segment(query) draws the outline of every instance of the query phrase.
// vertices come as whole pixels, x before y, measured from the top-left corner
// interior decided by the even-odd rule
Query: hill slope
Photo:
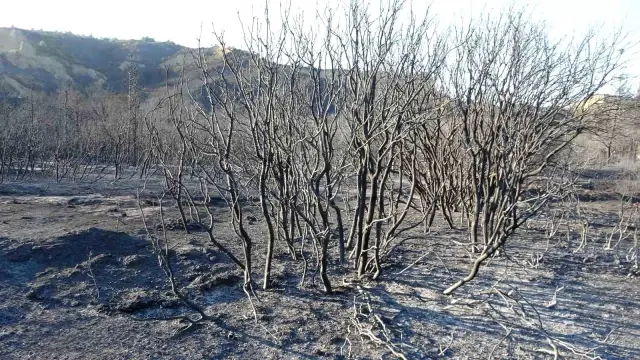
[[[130,40],[99,39],[65,33],[23,30],[16,28],[0,28],[0,97],[22,97],[31,90],[50,93],[63,88],[70,87],[83,91],[102,88],[120,92],[125,89],[127,71],[133,64],[138,68],[141,87],[152,88],[160,86],[166,78],[165,64],[175,63],[189,49],[170,42],[156,42],[152,39]]]

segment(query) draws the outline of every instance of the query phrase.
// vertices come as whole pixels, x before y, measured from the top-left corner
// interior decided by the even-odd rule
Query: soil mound
[[[61,306],[65,307],[96,306],[107,312],[117,311],[129,313],[137,313],[150,309],[179,307],[180,303],[168,288],[166,278],[146,240],[126,233],[91,228],[83,231],[71,233],[45,243],[25,243],[15,246],[8,240],[0,241],[0,247],[5,248],[4,256],[0,258],[0,274],[14,286],[21,287],[27,299],[38,302],[44,306]],[[219,286],[235,286],[243,279],[233,274],[233,266],[212,249],[183,246],[172,250],[170,254],[177,280],[195,294],[206,299],[211,297],[210,291]]]

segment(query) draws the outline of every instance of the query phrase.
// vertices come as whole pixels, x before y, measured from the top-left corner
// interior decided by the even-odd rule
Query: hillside
[[[157,42],[152,39],[130,40],[101,39],[65,33],[26,30],[15,28],[0,28],[0,97],[22,97],[31,89],[40,92],[50,93],[69,86],[82,91],[101,88],[116,91],[125,89],[127,71],[133,64],[139,69],[140,87],[151,89],[160,86],[165,82],[168,67],[170,78],[174,73],[171,66],[180,63],[182,56],[189,49],[170,42]]]

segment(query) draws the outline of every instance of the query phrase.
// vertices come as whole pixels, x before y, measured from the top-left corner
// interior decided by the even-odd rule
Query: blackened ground
[[[381,320],[391,343],[408,358],[552,358],[549,338],[564,358],[582,358],[570,350],[609,359],[640,359],[640,276],[628,257],[634,237],[627,237],[612,250],[604,250],[604,243],[618,221],[618,200],[595,196],[582,207],[591,224],[585,247],[578,248],[582,239],[578,228],[560,232],[549,240],[546,235],[547,218],[540,216],[510,241],[503,256],[491,260],[475,280],[450,297],[440,295],[444,289],[467,274],[472,258],[458,243],[467,240],[464,231],[446,228],[441,220],[429,234],[416,229],[388,255],[382,278],[375,282],[353,281],[351,269],[337,267],[337,246],[332,246],[331,275],[336,294],[325,295],[312,266],[301,286],[302,260],[292,261],[284,248],[278,247],[274,261],[272,290],[256,291],[257,325],[242,286],[242,274],[228,258],[208,243],[207,236],[196,228],[188,235],[170,202],[165,203],[171,259],[181,290],[217,319],[183,333],[175,333],[185,325],[175,321],[150,320],[177,315],[194,315],[173,296],[147,238],[141,217],[147,217],[150,232],[163,236],[158,225],[158,202],[150,196],[142,199],[140,212],[134,183],[57,184],[41,182],[0,184],[0,359],[208,359],[231,358],[241,359],[394,358],[390,350],[361,336],[357,330],[366,329],[384,339]],[[257,208],[248,208],[248,215],[257,218],[248,228],[256,241],[254,275],[257,282],[262,278],[265,230]],[[222,203],[214,206],[217,238],[239,256],[241,252]],[[306,243],[304,252],[310,265],[314,263],[312,244]],[[598,184],[584,191],[614,193]]]

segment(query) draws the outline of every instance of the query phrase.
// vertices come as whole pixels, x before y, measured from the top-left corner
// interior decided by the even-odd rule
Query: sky
[[[179,44],[192,47],[198,46],[197,38],[202,37],[202,45],[212,45],[214,41],[211,33],[214,28],[225,33],[225,40],[230,46],[243,47],[242,23],[248,24],[254,16],[262,16],[266,0],[181,0],[168,2],[155,0],[113,0],[107,1],[85,0],[0,0],[0,27],[14,26],[18,28],[55,31],[68,31],[81,35],[90,35],[101,38],[138,39],[147,36],[159,41],[172,41]],[[640,0],[430,0],[413,0],[412,5],[416,10],[423,10],[428,2],[440,23],[459,22],[461,18],[469,18],[485,12],[503,9],[513,4],[517,7],[526,6],[534,18],[546,21],[553,36],[579,34],[590,26],[599,25],[607,29],[620,27],[629,34],[629,40],[633,43],[640,42]],[[307,22],[315,21],[316,8],[334,7],[349,0],[290,0],[294,11],[303,11]],[[628,72],[640,78],[640,46],[629,49],[630,57]],[[278,13],[280,0],[271,0],[272,13]],[[363,0],[374,3],[381,0]]]

